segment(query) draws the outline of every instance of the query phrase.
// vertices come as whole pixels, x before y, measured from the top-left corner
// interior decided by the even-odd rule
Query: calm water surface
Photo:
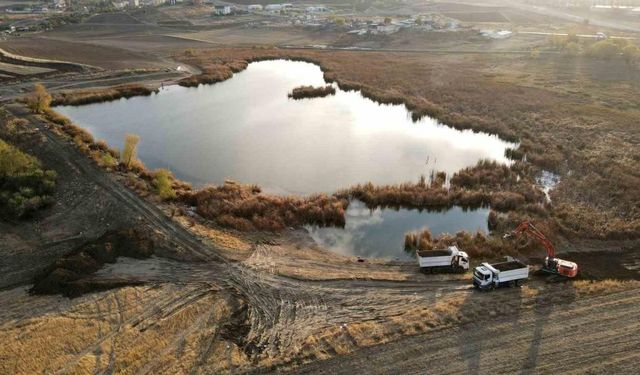
[[[135,133],[141,137],[138,156],[147,166],[152,168],[167,167],[180,178],[198,185],[220,183],[229,178],[245,183],[255,183],[272,193],[299,193],[330,192],[359,183],[386,184],[417,180],[421,174],[427,175],[433,170],[444,170],[450,174],[462,168],[473,165],[480,159],[490,159],[507,162],[504,156],[505,148],[515,146],[494,136],[449,128],[429,118],[414,123],[404,106],[379,104],[364,98],[357,92],[338,91],[335,96],[297,101],[287,98],[287,93],[299,85],[325,85],[320,67],[309,63],[277,60],[252,63],[248,68],[227,81],[213,85],[202,85],[196,88],[167,87],[155,95],[76,107],[59,107],[55,109],[93,133],[96,139],[105,139],[110,145],[121,147],[126,133]]]
[[[428,227],[434,236],[446,233],[453,234],[460,230],[487,232],[487,219],[490,209],[481,209],[466,211],[459,207],[454,207],[444,212],[431,212],[402,209],[398,210],[390,209],[380,209],[370,210],[362,202],[354,201],[350,205],[346,213],[346,224],[344,229],[307,227],[307,229],[316,243],[326,249],[348,256],[353,256],[407,260],[414,259],[414,255],[404,252],[404,237],[405,233],[422,229]]]

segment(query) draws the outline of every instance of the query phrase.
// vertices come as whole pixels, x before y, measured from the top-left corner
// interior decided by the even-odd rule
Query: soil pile
[[[107,280],[96,280],[87,276],[97,271],[106,263],[115,263],[118,257],[122,256],[140,259],[149,258],[154,252],[154,243],[149,234],[137,229],[125,229],[121,230],[108,232],[96,240],[81,246],[58,260],[35,278],[31,292],[37,294],[62,294],[69,297],[76,297],[88,292],[141,283],[140,281],[119,279]]]

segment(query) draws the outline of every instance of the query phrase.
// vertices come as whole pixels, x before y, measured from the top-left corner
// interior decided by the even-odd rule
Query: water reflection
[[[402,209],[398,210],[390,209],[380,209],[370,210],[361,202],[353,200],[346,213],[346,224],[344,229],[308,227],[307,229],[312,237],[321,247],[344,255],[393,259],[408,259],[413,258],[413,254],[408,254],[403,251],[404,237],[406,232],[418,230],[428,226],[434,236],[446,233],[454,233],[460,230],[487,232],[487,220],[489,209],[483,208],[471,211],[465,211],[458,206],[443,212],[432,212]]]
[[[330,192],[358,183],[388,184],[415,180],[422,174],[428,175],[434,168],[452,173],[485,158],[505,162],[504,149],[515,146],[491,135],[456,130],[441,125],[428,117],[414,124],[403,105],[379,105],[355,92],[338,91],[334,96],[296,101],[287,98],[287,93],[299,85],[325,85],[322,73],[318,66],[309,63],[279,60],[252,63],[245,71],[222,83],[189,88],[169,86],[156,95],[76,107],[57,107],[59,111],[92,132],[97,139],[105,139],[110,145],[121,146],[125,133],[140,134],[139,157],[150,168],[168,167],[180,178],[198,185],[223,182],[227,178],[263,186],[267,192],[284,193]]]
[[[560,181],[560,176],[550,171],[542,170],[541,174],[537,179],[537,183],[541,186],[544,193],[547,201],[550,202],[551,200],[550,195],[550,191],[555,188]]]

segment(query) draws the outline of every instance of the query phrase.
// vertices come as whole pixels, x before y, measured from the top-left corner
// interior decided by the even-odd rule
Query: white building
[[[129,6],[129,1],[127,0],[123,0],[119,1],[113,1],[112,4],[116,9],[121,10]]]
[[[381,25],[377,25],[376,29],[377,33],[382,34],[392,34],[400,30],[400,26],[399,26],[395,24],[383,24]]]
[[[264,9],[267,11],[273,12],[277,12],[283,10],[293,8],[293,4],[288,3],[284,3],[282,4],[270,4],[265,6]]]
[[[500,31],[492,30],[484,30],[479,33],[483,36],[490,39],[506,39],[512,36],[514,34],[510,31],[506,30],[498,30]]]
[[[164,4],[164,0],[139,0],[139,5],[150,6],[159,6],[163,4]]]
[[[311,13],[321,13],[328,12],[328,8],[323,6],[311,6],[306,8],[306,12]]]
[[[215,5],[214,8],[214,13],[218,15],[227,15],[231,14],[233,10],[231,6],[227,5]]]
[[[266,5],[264,8],[266,11],[275,12],[279,11],[284,9],[284,8],[283,4],[268,4],[270,5]]]
[[[261,11],[263,10],[263,6],[258,4],[252,4],[254,5],[249,5],[247,8],[249,12]]]
[[[54,0],[53,2],[55,10],[56,9],[63,10],[67,8],[66,1],[64,0]]]

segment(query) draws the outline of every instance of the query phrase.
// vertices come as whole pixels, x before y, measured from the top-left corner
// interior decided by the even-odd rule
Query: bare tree
[[[137,146],[140,140],[140,137],[134,134],[125,134],[125,141],[121,159],[121,163],[128,169],[130,168],[132,163],[136,160],[137,152]]]
[[[39,84],[35,84],[33,93],[30,94],[27,98],[27,104],[30,109],[35,113],[42,113],[51,107],[50,106],[52,100],[52,96],[48,93],[46,89],[43,85],[38,83]]]

